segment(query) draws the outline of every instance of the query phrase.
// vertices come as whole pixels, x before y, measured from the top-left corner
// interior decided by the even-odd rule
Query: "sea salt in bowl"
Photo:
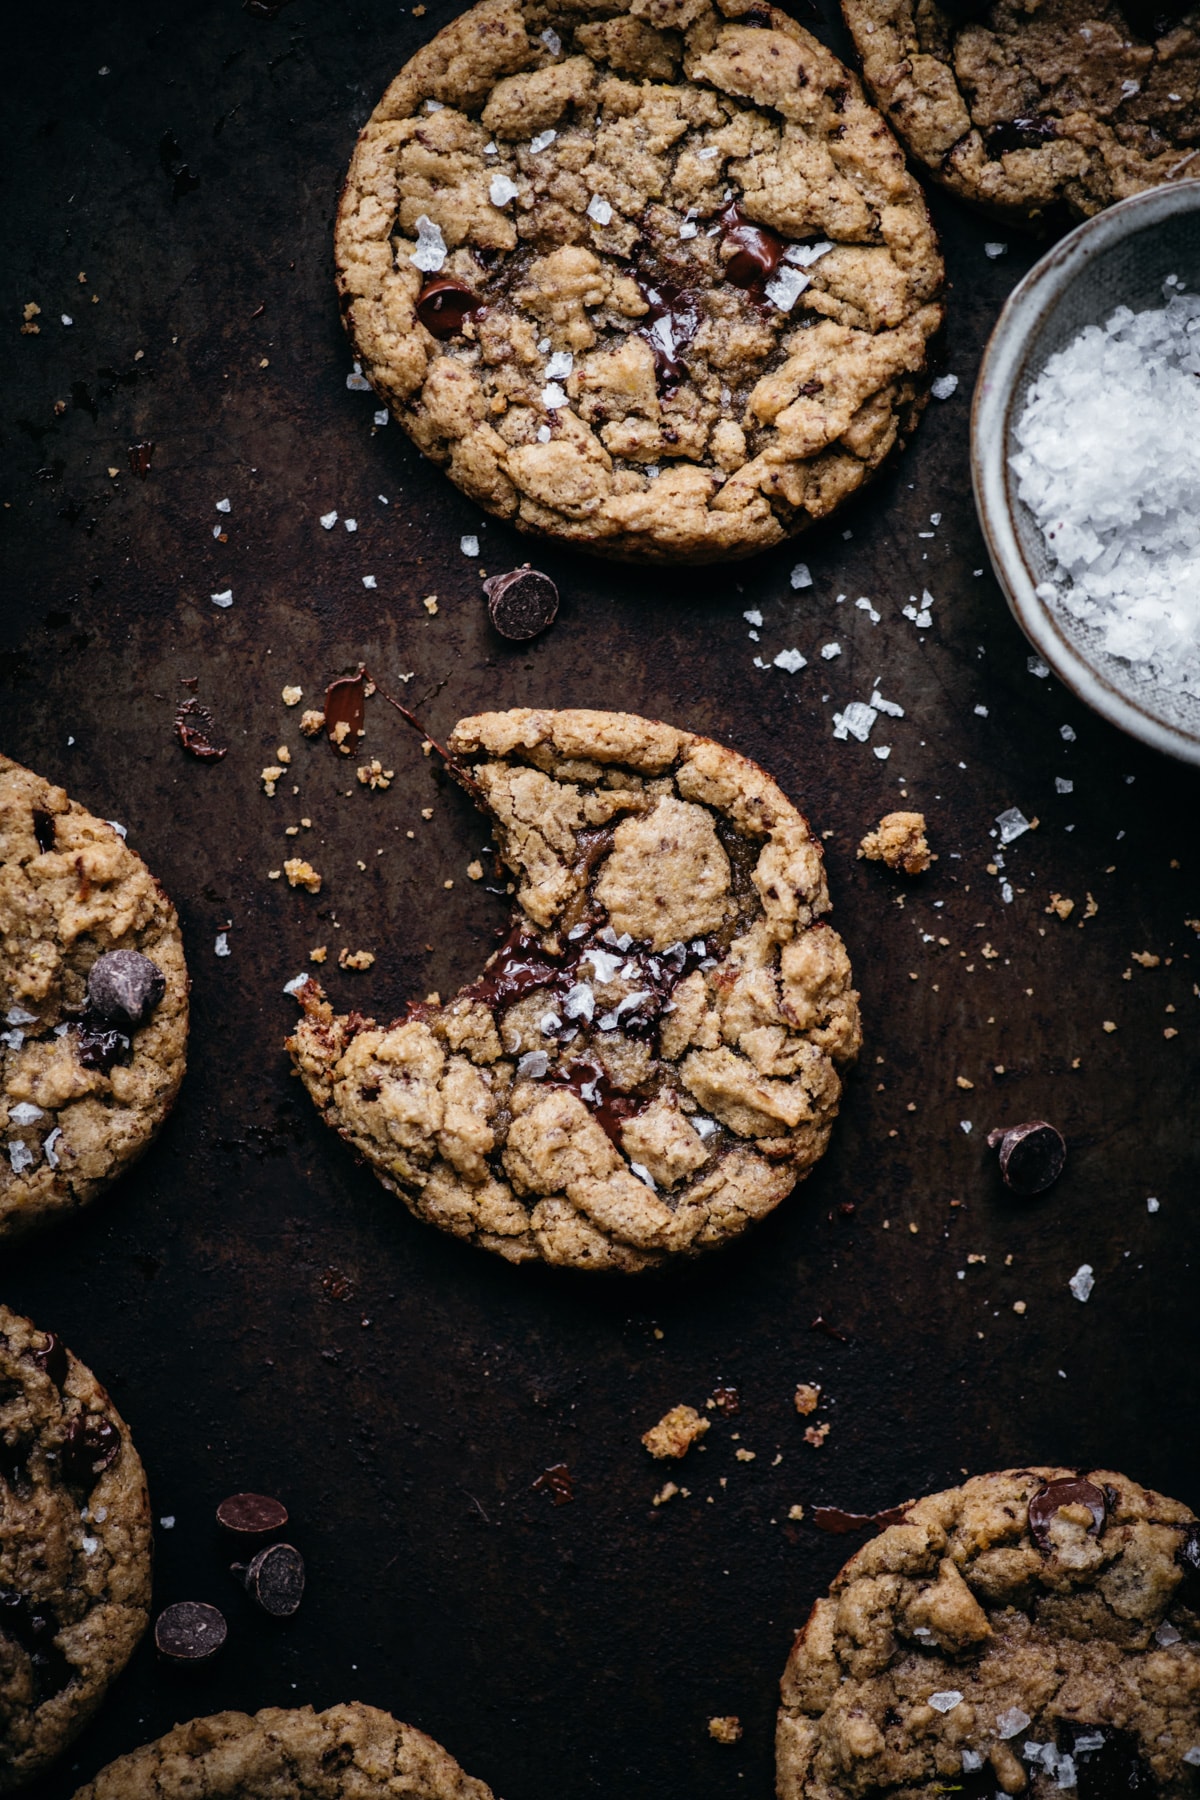
[[[1043,659],[1078,697],[1127,733],[1177,758],[1200,764],[1200,581],[1179,583],[1178,619],[1196,618],[1195,657],[1174,651],[1155,660],[1148,646],[1170,640],[1171,631],[1139,617],[1139,608],[1091,605],[1080,586],[1065,578],[1042,528],[1046,523],[1080,572],[1078,525],[1037,517],[1022,495],[1071,484],[1073,456],[1087,476],[1081,491],[1094,497],[1093,518],[1111,521],[1103,541],[1129,535],[1117,500],[1121,483],[1130,480],[1130,519],[1161,498],[1166,517],[1145,522],[1136,542],[1169,541],[1178,560],[1170,569],[1200,568],[1200,482],[1171,481],[1172,459],[1163,457],[1154,473],[1153,430],[1123,414],[1114,392],[1093,403],[1104,382],[1094,374],[1080,378],[1084,412],[1091,414],[1091,430],[1078,429],[1080,416],[1065,398],[1062,443],[1048,450],[1044,407],[1036,439],[1040,458],[1033,479],[1029,471],[1029,423],[1018,438],[1035,383],[1086,326],[1106,328],[1119,306],[1136,312],[1163,308],[1176,293],[1200,294],[1200,179],[1150,189],[1091,218],[1060,241],[1016,287],[1000,315],[982,361],[973,401],[971,457],[975,497],[992,564],[1016,620]],[[1184,371],[1163,373],[1162,442],[1181,432],[1192,380],[1200,398],[1200,378]],[[1127,573],[1142,552],[1127,542],[1117,574]],[[1150,588],[1169,565],[1150,548]],[[1195,519],[1197,549],[1179,553]],[[1115,559],[1112,549],[1090,566],[1101,572]],[[1061,465],[1047,483],[1046,458]],[[1140,613],[1153,616],[1156,603],[1142,600]],[[1153,486],[1149,497],[1136,486],[1148,478]],[[1113,654],[1114,640],[1131,653]],[[1200,358],[1200,324],[1194,337]],[[1200,467],[1200,433],[1194,452]]]

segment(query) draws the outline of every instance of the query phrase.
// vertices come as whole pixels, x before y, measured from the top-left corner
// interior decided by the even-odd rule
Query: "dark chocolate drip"
[[[56,828],[55,817],[49,810],[34,806],[32,810],[33,831],[40,851],[46,853],[54,849],[56,840]]]
[[[365,711],[365,675],[361,670],[354,675],[333,680],[326,689],[324,704],[325,728],[331,742],[348,753],[354,753],[364,733]],[[338,728],[344,725],[347,729],[338,736]]]
[[[1088,1527],[1088,1535],[1098,1536],[1103,1528],[1107,1510],[1105,1496],[1100,1487],[1081,1477],[1069,1477],[1046,1484],[1031,1497],[1028,1510],[1030,1532],[1042,1553],[1049,1553],[1052,1547],[1050,1529],[1053,1518],[1061,1507],[1070,1504],[1087,1506],[1094,1522]]]
[[[545,1085],[565,1087],[581,1099],[617,1148],[622,1149],[620,1132],[624,1123],[644,1108],[647,1101],[618,1091],[613,1084],[606,1069],[596,1060],[589,1058],[575,1061],[547,1076]]]
[[[819,1506],[814,1508],[811,1515],[812,1523],[819,1529],[837,1535],[845,1535],[862,1531],[881,1531],[891,1525],[903,1523],[913,1502],[908,1503],[872,1513],[856,1513],[832,1506]]]
[[[465,996],[480,1001],[491,1008],[504,1007],[540,988],[560,985],[565,972],[560,963],[547,957],[536,936],[518,923],[490,959],[482,976],[464,991]]]
[[[59,1626],[48,1608],[34,1607],[26,1597],[12,1590],[0,1588],[0,1631],[18,1644],[28,1654],[32,1668],[35,1701],[40,1704],[64,1690],[74,1677],[76,1671],[53,1642]]]

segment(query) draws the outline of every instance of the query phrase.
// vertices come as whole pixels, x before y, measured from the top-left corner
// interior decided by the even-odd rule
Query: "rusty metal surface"
[[[530,648],[505,647],[488,629],[478,579],[525,558],[530,547],[469,505],[351,390],[329,270],[331,211],[355,131],[392,72],[449,9],[439,0],[420,21],[380,0],[330,7],[299,0],[272,18],[209,0],[168,8],[68,1],[7,26],[2,745],[129,832],[180,906],[195,988],[191,1065],[177,1112],[144,1163],[81,1220],[4,1257],[2,1298],[63,1335],[109,1385],[137,1435],[159,1518],[156,1598],[215,1600],[232,1619],[228,1652],[201,1684],[172,1680],[145,1645],[98,1720],[40,1792],[57,1800],[108,1759],[196,1712],[362,1697],[428,1729],[506,1799],[768,1795],[775,1688],[793,1629],[853,1544],[787,1519],[793,1504],[873,1509],[988,1467],[1038,1458],[1113,1466],[1198,1504],[1197,1440],[1180,1405],[1196,1355],[1196,1185],[1197,777],[1120,738],[1027,664],[1029,653],[985,572],[966,469],[968,394],[983,339],[1033,246],[983,253],[1002,232],[935,197],[951,278],[943,360],[961,387],[930,411],[906,457],[837,524],[749,566],[671,578],[539,551],[564,593],[558,624]],[[630,708],[710,732],[765,762],[825,831],[836,910],[862,989],[867,1042],[825,1164],[762,1229],[709,1262],[654,1281],[596,1281],[509,1267],[416,1224],[318,1123],[280,1051],[293,1008],[279,990],[317,942],[376,952],[370,974],[329,973],[336,1000],[383,1011],[477,972],[503,914],[464,874],[485,832],[396,718],[373,713],[367,747],[398,775],[390,791],[366,795],[278,702],[285,681],[317,692],[359,657],[394,678],[438,734],[464,711],[527,702]],[[245,1486],[283,1494],[309,1562],[309,1595],[286,1629],[251,1616],[212,1532],[214,1504]],[[982,1140],[990,1127],[1041,1114],[1067,1134],[1070,1162],[1056,1190],[1031,1204],[1006,1198]],[[854,858],[859,835],[905,791],[928,815],[940,861],[912,886]],[[650,1464],[637,1439],[669,1405],[703,1400],[723,1379],[743,1402],[678,1468]],[[173,741],[172,718],[191,676],[231,747],[219,765],[196,764]],[[870,746],[833,740],[831,713],[876,686],[906,714],[878,720]],[[326,877],[316,899],[266,879],[295,845],[282,828],[303,813],[315,823],[301,846]],[[1041,823],[1008,851],[1011,905],[988,871],[993,816],[1013,804]],[[824,1384],[831,1434],[814,1449],[790,1403],[798,1378]],[[300,795],[263,796],[257,775],[286,741]],[[557,1509],[533,1479],[563,1460],[576,1498]],[[711,1743],[706,1718],[734,1712],[746,1725],[739,1746]],[[900,611],[926,584],[937,602],[927,632]],[[795,644],[810,660],[797,675],[753,665]],[[1097,1279],[1086,1306],[1066,1286],[1084,1261]],[[691,1490],[655,1510],[649,1501],[668,1474]],[[149,474],[130,473],[129,446],[154,442]],[[1052,890],[1077,902],[1067,922],[1045,911]],[[318,524],[329,508],[359,521],[356,534]],[[18,334],[25,302],[41,305],[38,335]],[[479,530],[480,561],[461,555],[460,536]],[[799,553],[815,585],[788,586]]]

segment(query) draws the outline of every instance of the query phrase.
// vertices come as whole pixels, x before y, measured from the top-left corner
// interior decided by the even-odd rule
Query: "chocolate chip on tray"
[[[305,1588],[305,1567],[301,1553],[290,1544],[277,1543],[258,1552],[247,1565],[233,1564],[230,1571],[241,1581],[252,1600],[270,1616],[281,1619],[292,1616],[299,1607]]]
[[[1047,1190],[1061,1175],[1065,1162],[1066,1148],[1064,1139],[1056,1128],[1044,1121],[1031,1121],[1009,1128],[999,1128],[988,1134],[988,1146],[999,1149],[1000,1171],[1005,1184],[1016,1193],[1025,1196],[1033,1196]]]
[[[268,1536],[286,1528],[289,1516],[287,1509],[280,1501],[268,1496],[252,1493],[240,1493],[231,1496],[221,1502],[216,1510],[216,1521],[225,1531],[239,1538],[255,1538]]]
[[[531,639],[552,624],[557,614],[559,599],[557,587],[550,578],[526,564],[518,569],[490,577],[483,585],[492,624],[501,636],[517,642]]]
[[[155,1644],[159,1654],[165,1661],[181,1666],[199,1666],[207,1663],[220,1651],[226,1640],[228,1627],[223,1614],[209,1603],[182,1601],[167,1607],[158,1617],[154,1631]]]
[[[104,954],[94,963],[88,977],[87,990],[89,1005],[106,1023],[136,1026],[143,1024],[165,993],[165,976],[152,960],[133,950],[123,949]]]
[[[1030,1532],[1041,1551],[1049,1553],[1053,1547],[1050,1532],[1051,1523],[1056,1513],[1067,1505],[1084,1506],[1091,1512],[1093,1523],[1087,1529],[1089,1536],[1098,1536],[1103,1527],[1107,1510],[1105,1495],[1099,1487],[1082,1477],[1068,1477],[1048,1483],[1030,1498],[1028,1513]]]

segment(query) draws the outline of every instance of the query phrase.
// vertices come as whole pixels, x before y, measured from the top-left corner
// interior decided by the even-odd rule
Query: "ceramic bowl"
[[[1052,565],[1034,516],[1018,497],[1008,460],[1017,448],[1013,432],[1029,389],[1051,356],[1088,324],[1102,324],[1120,303],[1137,310],[1164,304],[1164,278],[1175,273],[1190,292],[1200,290],[1200,180],[1189,179],[1147,190],[1087,220],[1056,244],[1019,283],[1005,304],[983,358],[973,400],[971,432],[972,473],[976,502],[992,565],[1017,622],[1046,663],[1078,697],[1121,730],[1171,755],[1200,765],[1200,698],[1162,691],[1145,666],[1129,664],[1103,650],[1100,631],[1037,597],[1037,586],[1050,578]],[[1113,417],[1114,439],[1119,442],[1120,419]]]

